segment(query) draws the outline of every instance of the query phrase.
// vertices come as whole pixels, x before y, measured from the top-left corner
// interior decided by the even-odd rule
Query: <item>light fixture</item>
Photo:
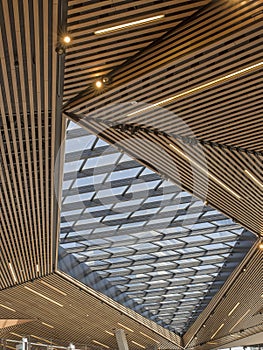
[[[178,148],[174,145],[173,144],[169,144],[169,146],[175,150],[177,154],[178,154],[188,161],[200,170],[209,177],[215,182],[221,186],[238,199],[241,199],[241,196],[240,196],[226,185],[220,180],[218,179],[213,175],[208,172],[207,169],[206,169],[190,158]]]
[[[18,334],[14,332],[11,332],[9,333],[20,338],[24,337],[23,336]]]
[[[159,15],[131,22],[118,25],[95,31],[94,34],[96,35],[100,35],[109,33],[121,30],[132,27],[146,24],[154,21],[159,20],[165,17],[165,15],[161,14],[163,15]]]
[[[134,341],[131,341],[132,343],[140,347],[141,348],[146,349],[146,347]]]
[[[250,171],[246,170],[243,171],[247,174],[245,175],[248,175],[254,182],[254,183],[263,189],[263,183],[260,182],[259,179],[256,178]]]
[[[63,296],[67,296],[67,295],[66,293],[51,285],[44,281],[40,281],[41,283],[53,290],[63,295]]]
[[[131,332],[135,332],[133,330],[124,325],[120,323],[117,324],[122,327]]]
[[[11,263],[8,263],[12,276],[15,283],[18,282],[14,269]]]
[[[221,324],[220,326],[216,331],[211,337],[210,339],[212,340],[221,329],[223,328],[224,324],[225,323]]]
[[[239,320],[235,323],[229,331],[229,333],[242,321],[251,310],[249,310],[251,309],[247,310],[247,312],[241,316]]]
[[[63,38],[63,42],[66,44],[69,44],[71,41],[71,37],[69,35],[65,35]]]
[[[46,296],[26,286],[24,286],[24,288],[41,297],[61,307],[63,307],[63,305]]]
[[[254,69],[259,68],[263,65],[263,61],[245,68],[227,75],[196,87],[178,94],[171,97],[152,104],[148,106],[133,112],[129,113],[127,116],[129,117],[150,110],[154,108],[168,103],[178,98],[191,94],[195,92],[206,88],[216,84],[230,79],[242,74],[250,71]]]
[[[44,322],[41,322],[41,324],[50,328],[54,328],[55,327],[51,325]]]
[[[240,304],[240,302],[238,302],[232,309],[228,314],[228,316],[230,316]]]
[[[7,306],[3,304],[0,304],[0,307],[2,307],[13,312],[16,312],[16,310],[14,310],[14,309]]]
[[[260,242],[258,246],[260,250],[263,250],[263,242],[262,242],[261,243]]]
[[[45,342],[51,344],[55,344],[53,342],[48,340],[44,338],[42,338],[38,336],[31,334],[30,337],[32,337],[36,339],[38,339]]]
[[[141,334],[146,337],[159,344],[160,342],[156,340],[148,335],[142,332],[138,332]]]
[[[101,80],[97,80],[95,83],[95,87],[98,89],[101,89],[103,86],[103,84]]]
[[[96,344],[101,345],[101,346],[109,349],[110,347],[98,341],[94,340],[91,341],[94,342]]]
[[[106,330],[105,332],[110,335],[113,336],[114,336],[114,333],[110,332]]]

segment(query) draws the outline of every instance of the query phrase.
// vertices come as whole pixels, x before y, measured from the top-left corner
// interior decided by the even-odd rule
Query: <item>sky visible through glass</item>
[[[201,309],[210,298],[209,291],[236,243],[244,230],[240,226],[169,181],[165,180],[135,160],[70,121],[67,131],[67,137],[65,145],[65,157],[61,217],[60,247],[75,257],[80,264],[96,274],[100,283],[90,286],[99,290],[102,283],[110,287],[110,295],[116,300],[172,330],[181,334]]]

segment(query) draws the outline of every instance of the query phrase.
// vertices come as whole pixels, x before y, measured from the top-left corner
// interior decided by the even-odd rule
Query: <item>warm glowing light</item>
[[[40,281],[41,283],[53,290],[65,296],[67,295],[66,293],[51,285],[44,281]]]
[[[132,116],[140,113],[145,112],[154,108],[168,103],[178,98],[191,94],[195,92],[206,88],[230,79],[242,74],[250,71],[254,69],[259,68],[263,65],[263,61],[245,68],[227,75],[209,82],[191,89],[178,94],[169,98],[165,99],[133,112],[130,113],[126,116]]]
[[[26,286],[24,286],[24,288],[43,298],[61,307],[63,307],[63,305],[46,296]]]
[[[259,249],[262,250],[263,250],[263,242],[259,243]]]
[[[224,324],[225,323],[221,324],[220,326],[216,331],[211,337],[211,340],[215,337],[218,332],[223,328]]]
[[[174,145],[173,144],[169,144],[169,146],[175,150],[177,154],[178,154],[184,158],[209,177],[215,182],[224,188],[230,193],[236,197],[237,199],[241,199],[241,197],[235,192],[226,185],[220,180],[218,179],[213,175],[208,172],[207,169],[206,169],[190,158],[178,148]]]
[[[138,332],[141,334],[146,337],[159,344],[160,342],[156,340],[148,335],[142,332]]]
[[[63,37],[63,41],[65,44],[69,44],[71,41],[71,37],[67,35]]]
[[[103,83],[99,80],[98,79],[95,83],[96,88],[100,89],[103,85]]]
[[[13,267],[11,263],[8,263],[10,269],[14,282],[17,282],[17,278]]]
[[[109,349],[109,346],[106,345],[95,340],[92,340],[92,342],[93,342],[104,347]]]
[[[95,31],[94,34],[97,35],[105,34],[116,31],[121,30],[135,26],[137,26],[149,23],[154,21],[159,20],[165,17],[165,15],[158,15],[156,16],[147,18],[131,22],[103,29]]]
[[[0,304],[0,307],[2,307],[13,312],[15,312],[17,311],[3,304]]]
[[[243,320],[250,311],[250,310],[251,309],[247,310],[248,311],[244,314],[243,315],[233,326],[229,331],[229,333]]]
[[[11,332],[9,333],[20,338],[22,338],[22,335],[16,334],[18,333]]]
[[[146,349],[146,347],[134,341],[131,341],[132,343],[140,347],[141,348]]]
[[[110,332],[106,330],[105,332],[110,335],[113,336],[114,336],[114,333]]]
[[[44,322],[42,322],[40,323],[50,328],[54,328],[55,327],[51,325]]]
[[[30,337],[32,337],[36,339],[38,339],[45,342],[51,344],[55,344],[53,342],[48,340],[44,338],[42,338],[38,336],[31,334]]]
[[[124,325],[120,323],[117,324],[122,327],[131,332],[135,332],[133,330]]]
[[[240,302],[238,302],[228,314],[228,316],[230,316],[240,304]]]
[[[259,179],[256,178],[250,171],[246,170],[243,171],[254,181],[255,185],[256,184],[263,189],[263,183],[260,182]]]

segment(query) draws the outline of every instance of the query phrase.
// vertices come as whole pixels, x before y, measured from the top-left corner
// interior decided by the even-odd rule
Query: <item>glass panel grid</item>
[[[70,122],[67,133],[61,215],[61,247],[74,256],[87,270],[97,274],[99,283],[91,286],[103,292],[107,289],[100,286],[111,286],[111,297],[124,304],[132,298],[135,310],[155,320],[161,322],[173,331],[182,332],[196,313],[196,309],[209,290],[243,231],[238,225],[215,210],[204,205],[200,200],[181,190],[173,182],[166,181],[128,156],[122,154],[116,149]]]

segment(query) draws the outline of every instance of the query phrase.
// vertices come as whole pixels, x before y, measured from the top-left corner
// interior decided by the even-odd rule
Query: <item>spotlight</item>
[[[98,89],[102,88],[103,84],[101,80],[97,80],[95,83],[95,87]]]
[[[103,84],[109,84],[110,83],[110,79],[106,76],[105,75],[102,79]]]
[[[69,44],[71,41],[71,37],[69,35],[65,35],[63,38],[63,42],[66,44]]]

